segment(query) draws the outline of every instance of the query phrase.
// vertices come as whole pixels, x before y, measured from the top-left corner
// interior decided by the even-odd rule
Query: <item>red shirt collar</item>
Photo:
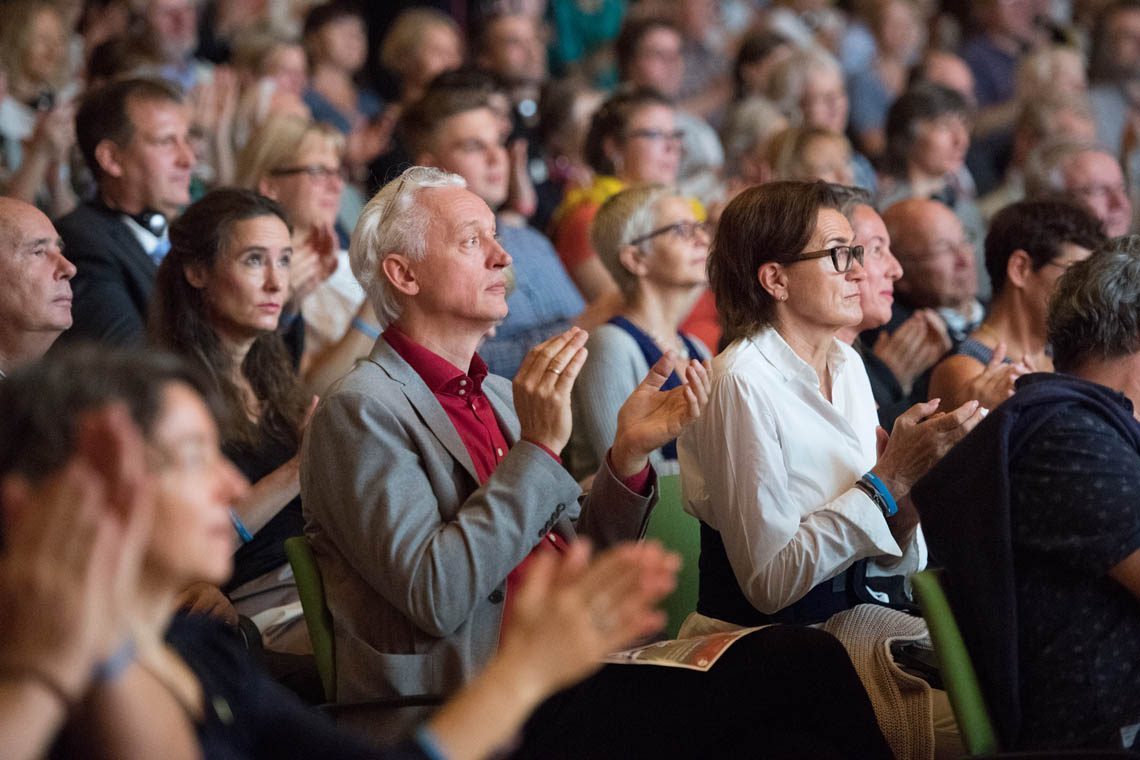
[[[481,385],[488,373],[488,367],[478,354],[474,354],[467,374],[437,354],[410,339],[395,324],[391,324],[381,335],[392,347],[421,377],[434,394],[443,393],[456,394],[469,383],[471,392],[477,393],[481,391]],[[461,385],[462,380],[468,381]]]

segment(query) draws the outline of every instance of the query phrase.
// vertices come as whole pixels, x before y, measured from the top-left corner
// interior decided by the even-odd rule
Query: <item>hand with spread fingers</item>
[[[588,335],[584,330],[574,327],[534,347],[525,358],[513,382],[513,398],[520,425],[522,439],[545,447],[558,455],[569,440],[572,426],[571,407],[571,389],[586,358],[585,343]]]
[[[682,385],[667,391],[660,390],[671,372],[675,358],[671,351],[660,358],[622,406],[618,414],[618,427],[610,453],[610,461],[618,477],[627,477],[641,471],[648,464],[648,455],[678,437],[684,428],[699,417],[707,405],[711,388],[708,363],[692,359],[684,367]]]

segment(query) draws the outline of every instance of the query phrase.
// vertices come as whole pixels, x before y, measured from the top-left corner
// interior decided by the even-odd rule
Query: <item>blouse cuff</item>
[[[840,515],[860,531],[866,538],[872,555],[888,555],[894,557],[902,557],[903,551],[892,534],[884,516],[879,508],[870,497],[857,487],[852,486],[848,491],[842,494],[830,504],[830,510]]]

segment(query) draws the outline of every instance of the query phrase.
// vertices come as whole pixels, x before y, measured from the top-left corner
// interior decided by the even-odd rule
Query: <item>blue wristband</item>
[[[247,544],[253,541],[253,536],[249,531],[233,509],[229,509],[230,517],[236,532],[243,544]]]
[[[113,681],[120,677],[134,660],[137,651],[133,638],[127,637],[109,658],[96,664],[93,671],[93,680],[105,682]]]
[[[377,340],[381,334],[380,330],[374,326],[369,324],[359,317],[353,317],[351,321],[351,327],[357,330],[372,340]]]
[[[863,479],[870,484],[881,497],[885,505],[885,516],[888,517],[894,516],[898,511],[898,506],[893,496],[881,479],[872,472],[869,471],[863,475]]]
[[[440,747],[434,735],[430,729],[422,725],[414,732],[414,740],[425,755],[431,760],[447,760],[446,756]]]

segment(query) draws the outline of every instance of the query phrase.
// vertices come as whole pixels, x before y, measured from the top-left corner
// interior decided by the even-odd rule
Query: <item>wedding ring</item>
[[[546,371],[551,372],[557,375],[561,374],[562,370],[557,368],[547,366]]]

